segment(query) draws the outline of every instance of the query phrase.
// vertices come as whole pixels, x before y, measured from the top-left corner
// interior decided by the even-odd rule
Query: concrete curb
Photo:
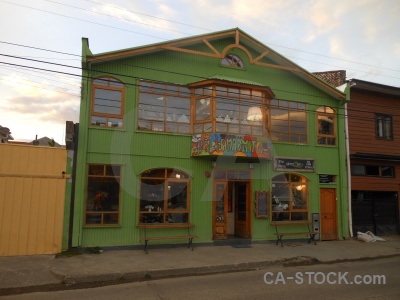
[[[149,280],[157,280],[166,278],[192,276],[200,276],[223,273],[252,271],[253,270],[261,270],[277,266],[288,267],[309,265],[322,264],[331,264],[358,261],[380,259],[395,257],[400,255],[400,254],[394,254],[371,257],[365,257],[350,259],[342,259],[326,261],[320,261],[316,258],[308,256],[301,256],[290,258],[285,258],[272,261],[264,261],[219,265],[195,267],[165,269],[141,271],[108,273],[95,275],[72,276],[57,274],[57,278],[61,282],[48,284],[20,287],[0,288],[0,296],[37,292],[62,290],[77,289],[114,285],[132,282],[137,282]]]

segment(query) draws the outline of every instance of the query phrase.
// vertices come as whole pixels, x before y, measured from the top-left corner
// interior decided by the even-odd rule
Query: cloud
[[[74,85],[75,90],[71,90],[71,80],[64,87],[56,86],[52,86],[46,79],[39,82],[30,80],[30,78],[13,73],[2,77],[1,83],[8,92],[8,96],[4,96],[3,100],[0,105],[2,110],[9,111],[23,119],[29,118],[42,121],[65,124],[65,120],[78,121],[79,117],[79,98],[77,89]]]
[[[169,20],[173,20],[176,13],[172,8],[164,4],[154,5],[151,6],[152,9],[146,14],[142,12],[147,11],[145,7],[138,7],[137,2],[134,9],[128,9],[124,7],[113,4],[109,4],[97,5],[91,9],[93,12],[110,16],[111,17],[120,19],[122,22],[135,23],[147,29],[150,25],[153,29],[166,30],[174,28],[169,21],[163,19],[169,18]]]
[[[398,43],[394,45],[394,53],[397,58],[400,58],[400,43]]]
[[[13,113],[22,115],[25,118],[34,118],[37,120],[64,124],[66,120],[77,122],[79,117],[79,100],[73,97],[61,96],[54,97],[50,99],[37,96],[16,96],[18,97],[6,98],[6,105],[12,108]]]

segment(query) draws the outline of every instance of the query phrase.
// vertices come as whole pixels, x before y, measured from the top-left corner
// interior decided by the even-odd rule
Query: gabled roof
[[[95,64],[122,59],[144,54],[155,53],[168,50],[222,59],[226,56],[231,49],[238,48],[244,51],[248,56],[250,63],[268,68],[274,68],[289,71],[300,77],[304,80],[333,97],[340,100],[345,100],[345,94],[278,53],[252,37],[238,28],[185,38],[149,45],[93,55],[89,49],[87,39],[82,39],[87,49],[83,49],[83,60],[92,64]],[[230,38],[235,42],[225,47],[222,51],[217,50],[213,45],[218,40]],[[206,51],[194,50],[192,45],[202,44],[206,46]],[[263,61],[263,58],[268,58],[269,62]],[[257,55],[252,55],[252,53],[257,53]]]

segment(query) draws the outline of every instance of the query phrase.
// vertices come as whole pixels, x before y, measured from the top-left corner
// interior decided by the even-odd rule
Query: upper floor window
[[[233,134],[252,135],[263,135],[265,128],[264,123],[265,117],[263,112],[265,105],[265,92],[260,89],[247,88],[234,86],[213,85],[203,86],[194,89],[195,103],[194,126],[193,132],[198,133],[213,132]]]
[[[272,180],[272,221],[297,221],[301,220],[303,221],[308,220],[308,182],[305,177],[294,174],[286,173],[274,177]]]
[[[329,107],[324,106],[320,107],[316,110],[317,114],[317,145],[336,145],[336,120],[335,111]]]
[[[267,110],[268,123],[267,124],[270,131],[271,139],[273,141],[297,143],[307,143],[307,121],[306,104],[304,103],[284,100],[272,99],[270,102],[270,106]]]
[[[394,178],[395,174],[394,167],[390,166],[369,165],[351,164],[351,175],[356,176],[368,176],[385,177]]]
[[[124,97],[125,87],[123,83],[114,78],[108,77],[101,77],[93,80],[92,87],[91,123],[93,125],[103,127],[114,127],[123,128],[123,117]]]
[[[145,130],[190,134],[190,122],[191,118],[190,111],[190,91],[187,87],[175,85],[171,85],[144,81],[140,81],[139,86],[139,104],[138,129]]]
[[[244,68],[244,64],[240,57],[236,55],[232,54],[228,54],[221,60],[221,64],[224,65],[225,65],[238,68]]]
[[[141,176],[140,199],[140,204],[139,223],[189,223],[189,211],[190,206],[189,195],[189,175],[177,169],[154,169],[143,172]]]
[[[392,124],[392,116],[388,115],[376,114],[376,132],[377,138],[382,139],[391,140],[393,139]]]
[[[102,165],[92,164],[88,166],[87,189],[86,205],[85,224],[88,225],[115,225],[119,224],[120,196],[120,188],[121,166],[117,165]]]

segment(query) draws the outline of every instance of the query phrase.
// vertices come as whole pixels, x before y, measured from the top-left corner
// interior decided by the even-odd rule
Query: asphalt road
[[[98,300],[123,299],[211,299],[312,299],[400,299],[400,257],[333,264],[324,264],[308,266],[288,267],[275,267],[264,270],[201,276],[183,277],[132,283],[86,289],[25,294],[2,297],[1,299],[27,299],[32,300],[41,299],[94,299]]]

